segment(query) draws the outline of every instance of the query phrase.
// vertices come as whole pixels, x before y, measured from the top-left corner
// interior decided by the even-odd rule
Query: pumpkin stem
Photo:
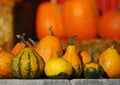
[[[90,62],[94,62],[94,51],[92,49],[90,52],[91,58]]]
[[[35,41],[30,38],[28,40],[31,42],[34,47],[37,47],[37,45]]]
[[[118,8],[118,12],[120,12],[120,4],[119,2]]]
[[[16,35],[17,38],[21,40],[21,43],[22,41],[25,45],[25,47],[29,47],[27,43],[24,38],[25,34],[24,32],[22,35]]]
[[[61,56],[58,50],[56,53],[59,59],[60,57],[61,59]]]
[[[52,26],[50,26],[49,31],[50,31],[50,35],[55,36],[55,35],[52,30]]]
[[[50,0],[50,2],[55,3],[58,1],[56,0]]]
[[[73,43],[74,40],[77,36],[77,34],[74,35],[70,38],[69,43],[70,45],[74,45],[74,41]]]

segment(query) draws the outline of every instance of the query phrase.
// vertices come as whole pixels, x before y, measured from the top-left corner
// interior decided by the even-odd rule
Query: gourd
[[[11,61],[13,57],[13,54],[9,52],[5,51],[1,48],[0,49],[0,78],[3,78],[1,79],[6,78],[14,78],[14,77],[11,71],[9,66]]]
[[[45,73],[47,77],[52,78],[63,78],[61,79],[65,78],[69,78],[71,76],[72,72],[72,64],[68,61],[67,60],[62,58],[60,55],[61,54],[56,53],[58,54],[58,57],[57,58],[53,58],[47,61],[45,65]]]
[[[62,45],[58,37],[56,37],[52,30],[52,27],[50,27],[49,30],[51,34],[46,36],[39,41],[36,48],[39,55],[44,59],[45,63],[49,60],[53,58],[57,58],[56,50],[57,51],[58,51],[62,57],[63,53]]]
[[[120,64],[120,56],[116,49],[115,50],[114,45],[112,45],[112,46],[108,48],[100,54],[99,59],[99,63],[103,68],[106,74],[106,77],[111,78],[120,78],[120,66],[119,68]]]
[[[76,77],[80,77],[82,73],[83,68],[82,67],[82,62],[77,53],[76,48],[73,42],[75,38],[76,36],[77,38],[77,35],[73,35],[70,39],[69,41],[69,45],[67,46],[66,51],[62,58],[66,59],[67,60],[72,64],[74,72],[73,70],[73,76]]]
[[[97,79],[101,77],[103,75],[104,71],[102,66],[96,62],[94,62],[94,53],[95,52],[91,51],[91,61],[85,64],[83,68],[85,69],[83,69],[84,71],[84,77],[90,79]]]
[[[16,43],[14,47],[13,47],[11,52],[15,55],[16,54],[22,50],[24,47],[25,49],[25,45],[22,39],[23,36],[24,38],[25,34],[24,32],[22,35],[16,35],[17,38],[20,39],[20,42]],[[26,41],[29,46],[33,46],[27,41]]]
[[[82,61],[82,62],[84,66],[86,62],[87,63],[91,61],[91,56],[90,52],[85,50],[82,50],[78,52],[78,54]],[[97,59],[94,55],[94,62],[97,62]]]
[[[45,63],[44,62],[44,61],[40,55],[39,57],[39,55],[33,48],[29,47],[25,40],[24,41],[24,37],[22,37],[22,39],[25,45],[25,49],[24,47],[20,52],[15,55],[14,55],[13,59],[12,59],[10,64],[11,70],[14,75],[19,78],[37,78],[41,76],[44,70]]]

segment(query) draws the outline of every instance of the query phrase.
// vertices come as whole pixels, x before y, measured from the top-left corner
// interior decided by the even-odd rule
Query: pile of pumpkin
[[[18,37],[21,41],[17,43],[16,44],[13,48],[11,52],[7,52],[2,50],[2,47],[0,50],[0,78],[23,78],[27,79],[34,78],[57,78],[61,79],[79,78],[84,78],[95,79],[103,77],[104,78],[120,78],[120,67],[119,69],[120,63],[120,56],[119,54],[114,47],[114,45],[111,47],[107,49],[102,53],[101,54],[98,59],[95,58],[93,50],[87,51],[82,50],[79,52],[76,51],[76,48],[74,44],[74,41],[77,36],[78,35],[72,35],[69,41],[69,44],[66,49],[63,50],[63,48],[61,42],[58,37],[55,36],[52,30],[52,28],[49,29],[49,30],[51,34],[46,36],[39,41],[37,42],[39,43],[34,42],[33,40],[29,38],[28,40],[25,39],[25,35],[24,33],[21,35],[17,35],[17,39]]]
[[[57,37],[61,39],[69,39],[73,34],[77,34],[76,40],[86,40],[101,37],[99,38],[106,39],[120,39],[120,7],[118,7],[118,10],[108,10],[105,12],[101,14],[99,9],[98,8],[98,4],[97,6],[96,0],[49,0],[49,2],[47,1],[39,4],[36,14],[36,34],[38,38],[39,39],[40,39],[49,34],[48,28],[51,26],[53,27],[53,30]]]

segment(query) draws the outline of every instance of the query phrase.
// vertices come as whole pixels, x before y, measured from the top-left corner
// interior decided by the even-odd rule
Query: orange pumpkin
[[[62,5],[62,15],[63,25],[65,29],[67,37],[70,38],[73,34],[77,34],[79,36],[75,39],[79,40],[78,39],[80,40],[89,39],[96,37],[97,33],[96,28],[96,21],[93,10],[90,4],[86,1],[77,0],[73,1],[72,0],[70,1],[65,1]]]
[[[52,28],[49,29],[49,30],[51,34],[46,36],[39,41],[36,48],[39,55],[44,59],[45,63],[49,60],[53,58],[56,58],[57,56],[56,52],[58,51],[62,57],[63,52],[62,47],[62,45],[60,41],[54,34],[52,31]]]
[[[13,78],[14,77],[10,69],[10,66],[9,66],[13,56],[13,54],[6,51],[2,50],[2,48],[0,48],[0,78]]]
[[[98,27],[98,30],[99,36],[105,39],[120,39],[120,12],[111,10],[106,12],[101,16]]]
[[[54,32],[55,35],[61,39],[65,39],[66,37],[65,32],[63,28],[61,17],[61,13],[60,6],[58,4],[51,2],[44,2],[42,3],[38,6],[36,18],[36,33],[39,40],[47,35],[49,35],[49,30],[48,30],[51,25],[52,27],[52,28]]]
[[[97,24],[95,11],[95,7],[87,1],[77,0],[74,1],[70,0],[71,1],[66,1],[62,4],[60,4],[49,2],[44,2],[40,4],[37,10],[36,21],[36,33],[39,40],[44,37],[44,36],[49,34],[48,28],[51,26],[53,27],[53,30],[56,36],[61,39],[69,39],[72,35],[76,33],[79,36],[75,39],[83,40],[84,39],[90,39],[96,37],[96,24]]]

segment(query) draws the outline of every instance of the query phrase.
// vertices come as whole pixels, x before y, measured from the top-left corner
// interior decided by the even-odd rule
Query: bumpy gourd
[[[91,51],[91,61],[85,64],[83,68],[85,69],[83,69],[84,71],[84,77],[90,79],[95,79],[100,78],[100,77],[104,72],[103,67],[99,64],[96,62],[94,62],[94,53],[95,52]]]
[[[24,45],[25,43],[25,48],[23,48],[20,52],[15,55],[14,56],[12,60],[11,61],[10,67],[11,67],[12,72],[16,77],[21,78],[36,78],[40,77],[43,72],[45,64],[44,61],[33,48],[29,47],[25,40],[23,38]]]
[[[74,40],[77,35],[73,35],[70,39],[69,44],[66,49],[66,51],[64,55],[63,54],[63,58],[67,60],[72,64],[74,72],[73,70],[73,76],[76,77],[80,77],[83,69],[82,64],[82,62],[77,53],[76,48],[73,42]]]
[[[52,78],[58,78],[56,79],[61,78],[63,79],[64,78],[69,78],[71,76],[72,72],[72,64],[65,59],[61,58],[61,57],[59,54],[57,58],[54,58],[50,59],[47,63],[46,61],[45,68],[45,73],[47,77]]]

